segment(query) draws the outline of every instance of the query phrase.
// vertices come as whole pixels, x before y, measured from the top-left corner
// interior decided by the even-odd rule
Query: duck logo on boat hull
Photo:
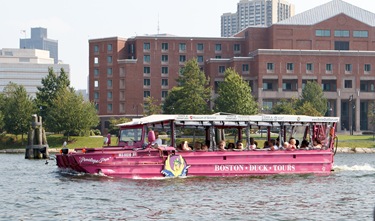
[[[190,166],[187,165],[185,159],[180,155],[169,155],[166,160],[165,162],[164,169],[160,172],[166,176],[164,177],[171,177],[186,176],[187,172],[187,171]]]

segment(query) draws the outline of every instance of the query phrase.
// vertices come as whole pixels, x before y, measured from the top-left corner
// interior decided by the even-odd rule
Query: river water
[[[79,175],[60,171],[53,160],[49,160],[47,165],[45,160],[25,160],[22,154],[0,154],[0,166],[1,170],[0,187],[0,220],[138,220],[319,220],[373,220],[373,211],[375,204],[375,154],[336,154],[335,159],[335,172],[328,176],[306,175],[302,176],[292,175],[264,177],[202,178],[203,177],[149,180],[130,180],[88,175]]]

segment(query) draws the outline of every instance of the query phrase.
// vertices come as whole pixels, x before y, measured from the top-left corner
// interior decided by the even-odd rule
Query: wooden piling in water
[[[40,115],[39,117],[35,114],[33,115],[32,116],[32,123],[31,121],[32,128],[28,133],[28,144],[26,147],[25,155],[25,159],[45,159],[49,158],[48,148],[49,148],[46,137],[45,132],[45,131],[42,126],[42,118]]]

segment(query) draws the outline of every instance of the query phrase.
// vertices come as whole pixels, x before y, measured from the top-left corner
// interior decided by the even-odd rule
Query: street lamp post
[[[353,135],[353,115],[352,117],[353,113],[352,103],[353,101],[353,95],[350,95],[349,98],[349,103],[348,107],[349,111],[348,109],[349,113],[349,125],[350,135]]]

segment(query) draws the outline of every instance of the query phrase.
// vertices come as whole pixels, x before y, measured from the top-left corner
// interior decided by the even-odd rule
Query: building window
[[[345,80],[344,83],[344,88],[352,88],[352,80]]]
[[[163,51],[167,51],[168,49],[168,43],[162,43],[162,49]]]
[[[162,59],[161,57],[162,62],[168,62],[168,55],[162,55]]]
[[[107,56],[107,63],[112,63],[112,56]]]
[[[112,112],[112,104],[107,104],[107,110],[108,112]]]
[[[249,65],[247,64],[243,64],[242,67],[242,71],[244,72],[248,72],[249,70]]]
[[[150,43],[144,43],[144,45],[143,46],[145,51],[149,51],[150,49]]]
[[[352,64],[345,64],[345,71],[350,72],[352,71]]]
[[[99,52],[99,46],[98,45],[94,45],[94,52],[97,53]]]
[[[204,45],[202,43],[198,43],[197,46],[197,51],[203,51],[204,49]]]
[[[94,75],[97,76],[99,75],[99,69],[95,68],[97,69],[94,69]]]
[[[202,63],[203,61],[203,56],[198,56],[197,59],[198,63]]]
[[[184,43],[179,43],[179,51],[184,51],[182,52],[186,51],[186,44]]]
[[[144,79],[144,86],[150,86],[150,79]]]
[[[162,67],[162,74],[168,74],[168,67]]]
[[[150,67],[144,67],[144,74],[150,74]]]
[[[369,72],[371,71],[371,64],[365,64],[364,67],[364,71]]]
[[[95,100],[99,99],[99,92],[94,92],[94,99],[97,99]]]
[[[112,68],[107,68],[107,75],[112,75]]]
[[[112,92],[109,91],[107,94],[107,99],[112,99]]]
[[[349,37],[350,35],[350,34],[349,30],[335,30],[334,32],[334,36],[337,37]]]
[[[144,98],[150,97],[150,91],[144,91]]]
[[[267,71],[273,71],[274,69],[274,63],[267,63]]]
[[[94,82],[94,86],[95,88],[99,87],[99,83],[98,80],[95,80]]]
[[[225,66],[219,66],[219,73],[224,73],[225,71]]]
[[[162,98],[166,98],[168,95],[168,91],[162,91],[162,96],[161,94]]]
[[[335,46],[335,50],[349,50],[349,42],[347,41],[335,41],[335,45],[333,46]]]
[[[94,64],[99,64],[99,60],[98,57],[94,57]]]
[[[108,87],[112,87],[112,80],[110,79],[108,80],[107,81],[107,85]]]
[[[150,55],[144,55],[144,62],[146,63],[150,63]]]
[[[239,52],[240,50],[240,44],[234,44],[234,48],[233,48],[235,52]]]
[[[287,71],[293,71],[294,69],[294,64],[292,63],[287,63]]]
[[[215,51],[221,51],[222,49],[222,48],[221,44],[216,44],[215,47]]]
[[[362,38],[367,38],[368,36],[368,31],[353,31],[353,37]]]
[[[272,83],[268,82],[267,83],[263,83],[263,90],[269,90],[267,91],[274,89],[272,87]]]
[[[291,91],[292,89],[292,84],[290,83],[283,83],[282,86],[283,86],[283,90],[286,91]]]
[[[306,70],[310,72],[313,70],[313,64],[311,63],[307,63],[306,66]]]
[[[215,58],[217,59],[221,59],[222,58],[221,55],[216,55]]]
[[[332,71],[332,64],[326,64],[326,71],[330,71],[328,72]]]
[[[113,44],[108,44],[107,47],[107,51],[112,51],[113,50],[112,45]]]
[[[168,86],[168,79],[162,79],[162,86]]]
[[[330,30],[316,30],[315,36],[316,35],[318,37],[330,37]]]
[[[184,55],[180,55],[179,60],[179,62],[185,62],[186,60],[186,56]]]

